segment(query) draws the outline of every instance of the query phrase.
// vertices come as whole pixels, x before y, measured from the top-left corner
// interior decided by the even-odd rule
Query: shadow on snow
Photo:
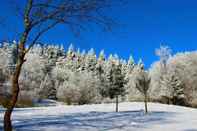
[[[172,116],[176,114],[173,112],[152,112],[146,115],[143,114],[145,113],[142,110],[138,111],[129,111],[114,113],[116,112],[98,112],[78,113],[68,114],[61,116],[38,116],[31,118],[26,118],[14,119],[13,124],[14,122],[14,128],[17,130],[23,131],[27,130],[36,131],[47,129],[64,130],[74,131],[75,130],[100,130],[104,131],[105,130],[122,129],[126,129],[147,128],[153,124],[165,124],[173,122],[168,120],[169,117],[174,117]],[[0,129],[2,129],[2,125],[0,125]],[[1,119],[0,122],[4,122]]]

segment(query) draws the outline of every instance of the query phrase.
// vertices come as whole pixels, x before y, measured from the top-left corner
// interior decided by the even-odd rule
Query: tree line
[[[151,68],[145,70],[142,60],[135,62],[132,56],[127,60],[124,60],[118,57],[118,55],[110,55],[107,58],[103,50],[98,56],[92,48],[88,51],[80,51],[79,49],[75,49],[72,44],[66,51],[63,46],[51,45],[44,46],[37,44],[29,52],[26,57],[27,60],[23,68],[19,82],[21,89],[17,106],[32,106],[37,101],[48,98],[62,101],[68,104],[84,104],[108,102],[117,102],[117,106],[120,101],[154,101],[168,104],[172,104],[188,106],[196,106],[195,102],[196,98],[195,91],[195,79],[196,81],[195,72],[196,52],[178,53],[172,56],[170,50],[167,46],[163,46],[156,51],[156,55],[160,56],[160,60],[152,64]],[[10,74],[15,63],[15,56],[16,42],[10,43],[1,43],[0,53],[1,57],[0,66],[1,79],[0,79],[2,87],[0,91],[2,97],[9,97],[11,88],[10,83]],[[118,106],[115,107],[118,112]]]
[[[173,55],[162,46],[159,50],[164,54],[156,54],[160,56],[160,60],[154,62],[149,69],[143,69],[143,62],[140,60],[136,63],[131,56],[127,61],[120,58],[116,55],[110,55],[107,59],[103,50],[97,57],[96,55],[93,49],[92,49],[87,52],[75,49],[71,45],[66,52],[63,47],[54,46],[50,45],[46,46],[36,45],[32,49],[28,54],[26,63],[23,68],[20,79],[21,91],[21,98],[23,94],[27,94],[33,98],[47,98],[63,100],[71,104],[75,103],[75,104],[98,103],[102,101],[101,98],[105,98],[106,95],[110,98],[114,98],[116,95],[110,93],[116,91],[113,85],[119,84],[120,90],[121,99],[128,100],[128,101],[143,100],[141,96],[133,83],[134,80],[141,70],[146,72],[150,78],[150,88],[148,92],[148,96],[151,101],[158,101],[164,103],[195,106],[195,101],[196,97],[195,93],[196,89],[195,87],[196,75],[196,51],[191,52],[179,53]],[[1,57],[0,64],[1,70],[1,82],[6,88],[1,88],[1,92],[9,92],[9,88],[5,86],[9,86],[9,74],[10,74],[15,61],[14,49],[16,48],[13,44],[3,43],[0,49]],[[79,102],[79,98],[70,98],[69,95],[73,97],[72,92],[77,94],[77,91],[88,90],[96,92],[98,99],[94,99],[85,98],[84,102]],[[68,95],[63,94],[64,90]],[[168,57],[166,57],[166,52],[168,52]],[[105,90],[110,90],[110,92]],[[67,98],[63,97],[67,96]]]
[[[66,52],[62,46],[49,45],[47,46],[42,46],[38,44],[33,47],[27,55],[27,60],[23,68],[19,82],[21,89],[19,96],[18,106],[28,104],[33,104],[33,102],[48,98],[63,101],[69,104],[87,104],[92,103],[113,102],[109,99],[115,98],[117,105],[119,101],[128,101],[129,97],[128,98],[129,93],[128,92],[131,87],[131,78],[134,69],[136,75],[141,73],[142,75],[148,73],[144,71],[142,60],[136,65],[132,56],[127,61],[119,58],[118,55],[110,55],[107,59],[103,50],[97,57],[93,49],[91,49],[88,52],[77,50],[71,45]],[[10,76],[11,71],[16,59],[14,54],[16,46],[16,44],[3,43],[0,49],[0,54],[3,55],[1,64],[0,64],[2,68],[1,72],[2,76]],[[2,77],[3,88],[1,88],[1,94],[9,96],[10,91],[9,84],[9,78]],[[115,110],[118,111],[118,105]]]

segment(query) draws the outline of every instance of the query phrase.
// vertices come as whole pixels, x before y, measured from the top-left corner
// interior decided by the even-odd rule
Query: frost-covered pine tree
[[[85,70],[84,69],[84,57],[81,56],[83,55],[81,55],[79,50],[76,52],[73,45],[71,44],[68,49],[68,50],[66,54],[66,58],[64,63],[63,64],[64,67],[68,69],[69,69],[74,72],[79,71]]]
[[[71,43],[68,48],[67,53],[67,57],[69,56],[73,56],[72,55],[74,52],[75,51],[74,48],[73,44]]]
[[[123,69],[125,77],[125,85],[124,85],[126,90],[127,90],[126,100],[129,101],[130,101],[130,98],[137,100],[137,98],[132,96],[135,96],[133,95],[139,96],[137,93],[135,88],[132,88],[132,76],[133,78],[132,73],[135,66],[135,64],[134,60],[132,56],[130,56],[128,60],[126,65],[126,69]]]
[[[76,53],[76,56],[74,60],[73,60],[75,68],[76,71],[81,72],[85,71],[85,60],[86,54],[85,53],[83,54],[82,55],[79,48]]]
[[[86,67],[86,62],[85,64],[86,60],[85,62],[86,55],[86,51],[84,50],[81,52],[80,53],[78,57],[79,57],[79,63],[78,61],[79,65],[79,69],[78,70],[82,72],[85,71]]]
[[[122,74],[125,76],[128,71],[128,68],[127,61],[123,59],[118,60],[120,61],[121,65]]]
[[[93,48],[89,50],[86,56],[85,61],[85,66],[86,70],[90,72],[94,72],[96,68],[97,60],[96,59],[96,55],[94,49]]]
[[[59,52],[59,48],[56,46],[48,46],[47,51],[48,56],[47,58],[48,60],[47,65],[46,72],[49,76],[49,81],[47,82],[51,83],[47,85],[51,87],[47,89],[49,89],[48,92],[49,90],[48,94],[48,98],[53,99],[57,99],[56,94],[57,91],[55,86],[56,80],[53,79],[52,76],[53,78],[52,74],[53,68],[55,68],[57,60],[58,60],[58,57],[60,57],[58,52]]]
[[[126,78],[129,78],[129,76],[132,72],[135,66],[135,64],[134,60],[132,56],[130,56],[128,62],[127,60],[126,71],[125,72]],[[129,81],[127,80],[126,80],[127,82]]]
[[[71,56],[71,57],[67,55],[67,56],[64,63],[63,64],[64,67],[71,70],[72,71],[76,71],[77,64],[75,60],[73,59],[75,58]],[[73,54],[74,56],[74,53]]]
[[[116,112],[118,112],[118,106],[119,100],[119,96],[123,96],[125,95],[125,91],[126,91],[124,87],[124,75],[122,74],[122,70],[120,69],[122,69],[120,61],[117,58],[117,57],[110,56],[106,70],[106,83],[107,85],[104,90],[105,94],[104,92],[105,97],[110,97],[111,99],[115,98],[116,100]]]
[[[99,55],[96,66],[96,76],[99,81],[98,93],[101,94],[102,94],[102,92],[106,85],[105,82],[105,71],[106,63],[105,59],[106,61],[104,50],[102,50]]]
[[[182,81],[179,78],[177,74],[172,72],[168,72],[163,78],[161,82],[163,91],[165,93],[164,96],[165,96],[169,99],[168,104],[183,105],[187,104],[185,103],[185,99],[184,88]]]
[[[103,50],[102,50],[99,55],[96,66],[96,73],[97,77],[101,80],[102,75],[103,76],[105,68],[105,58],[106,60],[105,55]]]

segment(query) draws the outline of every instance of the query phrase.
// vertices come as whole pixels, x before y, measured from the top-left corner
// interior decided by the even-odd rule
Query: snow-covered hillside
[[[120,103],[120,112],[115,114],[114,109],[114,104],[104,104],[92,105],[74,106],[56,105],[58,106],[48,107],[25,108],[15,109],[13,116],[13,122],[14,126],[17,131],[79,131],[125,131],[186,131],[197,131],[197,109],[175,106],[171,105],[167,105],[152,103],[149,104],[149,111],[150,111],[148,115],[144,115],[143,110],[143,103]],[[3,124],[3,108],[0,108],[0,130],[2,130]]]

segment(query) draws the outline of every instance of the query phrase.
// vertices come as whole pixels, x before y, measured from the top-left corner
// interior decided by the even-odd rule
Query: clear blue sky
[[[104,49],[107,55],[111,53],[116,53],[123,58],[127,59],[131,53],[136,61],[141,57],[147,67],[151,66],[151,63],[158,59],[154,54],[155,48],[159,48],[160,44],[165,44],[171,47],[174,53],[184,51],[197,50],[197,0],[129,0],[128,4],[121,7],[115,7],[113,11],[109,12],[112,16],[118,20],[121,26],[115,27],[112,33],[107,32],[103,32],[97,29],[93,31],[82,32],[81,36],[77,37],[73,36],[73,34],[64,28],[57,28],[51,31],[45,35],[42,39],[43,41],[52,43],[63,44],[67,47],[69,43],[73,43],[77,47],[88,50],[88,49],[93,48],[95,49],[97,53],[102,49]],[[11,20],[12,25],[5,30],[4,28],[0,27],[0,39],[6,38],[9,33],[9,39],[17,39],[17,36],[15,35],[15,31],[20,31],[20,21],[14,16],[10,17],[11,8],[6,3],[1,1],[0,4],[1,15],[6,15],[9,21]],[[14,34],[10,31],[14,28]]]

